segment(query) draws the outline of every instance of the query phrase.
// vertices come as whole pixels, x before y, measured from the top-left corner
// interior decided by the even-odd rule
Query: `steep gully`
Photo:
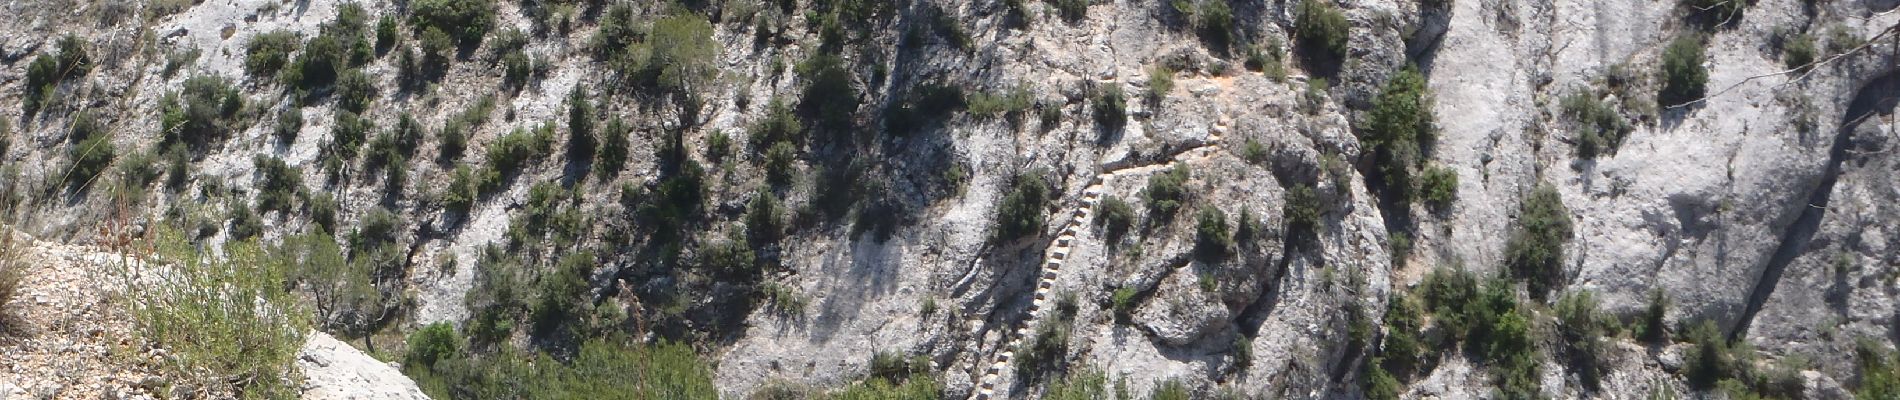
[[[1832,145],[1822,178],[1810,194],[1797,219],[1783,231],[1778,245],[1752,290],[1743,313],[1728,335],[1731,340],[1743,338],[1756,315],[1775,290],[1788,265],[1805,252],[1826,213],[1833,190],[1846,160],[1853,133],[1861,124],[1871,120],[1875,113],[1890,114],[1900,99],[1900,72],[1893,72],[1866,84],[1856,94],[1846,111]]]
[[[1055,282],[1074,247],[1079,233],[1088,226],[1110,180],[1123,177],[1144,175],[1168,170],[1178,164],[1205,161],[1218,155],[1221,150],[1221,133],[1225,128],[1216,125],[1205,143],[1176,153],[1165,162],[1125,167],[1098,173],[1083,190],[1067,223],[1045,252],[1032,303],[1027,310],[1028,315],[1017,323],[1013,330],[1005,331],[1000,341],[999,351],[987,365],[978,378],[978,387],[973,399],[986,400],[996,396],[1004,372],[1009,370],[1016,351],[1042,320],[1052,299]],[[975,321],[973,330],[980,335],[986,327],[979,321]]]

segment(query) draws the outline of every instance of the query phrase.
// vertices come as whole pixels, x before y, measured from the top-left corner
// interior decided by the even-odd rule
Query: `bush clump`
[[[495,23],[496,18],[493,0],[415,0],[409,4],[412,26],[419,31],[437,29],[452,36],[463,44],[472,44],[479,43]]]
[[[1012,180],[1007,193],[997,208],[997,224],[994,239],[999,242],[1009,242],[1014,240],[1039,234],[1045,224],[1047,203],[1050,199],[1050,185],[1044,181],[1045,172],[1041,171],[1030,171],[1017,174]]]
[[[1126,123],[1126,102],[1120,84],[1110,83],[1099,87],[1091,97],[1094,118],[1097,124],[1110,131],[1119,131]]]
[[[245,71],[252,76],[259,77],[273,77],[288,64],[290,54],[298,50],[302,40],[295,31],[280,29],[255,35],[246,45]]]
[[[235,127],[239,111],[243,108],[243,100],[236,88],[223,78],[215,76],[196,76],[186,80],[181,91],[160,99],[162,144],[183,144],[196,151],[201,151],[211,144],[224,140]]]
[[[1196,230],[1197,234],[1194,250],[1197,258],[1203,261],[1214,262],[1224,259],[1230,255],[1235,242],[1226,223],[1226,215],[1220,210],[1212,206],[1203,206],[1197,215]]]
[[[1100,216],[1095,222],[1105,229],[1104,237],[1111,243],[1119,243],[1133,225],[1135,214],[1133,209],[1127,202],[1115,197],[1109,197],[1102,200],[1100,206]]]
[[[1675,38],[1665,50],[1663,56],[1661,73],[1664,84],[1659,94],[1658,101],[1665,106],[1676,106],[1697,100],[1704,96],[1709,73],[1703,63],[1705,57],[1704,40],[1700,35],[1688,34]]]
[[[201,253],[178,232],[160,228],[152,245],[158,258],[168,261],[168,274],[154,282],[126,286],[126,305],[139,335],[176,356],[159,366],[185,382],[172,382],[211,388],[229,388],[243,398],[291,398],[298,393],[296,357],[308,329],[308,315],[295,296],[286,290],[286,260],[254,243],[243,241],[225,242],[223,258]],[[133,279],[129,270],[119,278]]]
[[[546,129],[537,129],[533,131],[518,128],[511,133],[504,135],[487,145],[488,165],[504,175],[513,175],[535,161],[548,156],[551,139]]]
[[[1563,114],[1577,125],[1578,155],[1583,158],[1594,158],[1600,155],[1613,154],[1627,135],[1633,130],[1632,126],[1619,112],[1593,93],[1585,90],[1564,97],[1561,103]]]
[[[1147,204],[1152,219],[1159,220],[1169,220],[1186,204],[1188,195],[1187,183],[1190,178],[1190,172],[1184,164],[1178,164],[1167,172],[1151,177],[1141,196]]]
[[[1506,243],[1505,261],[1513,275],[1526,281],[1533,296],[1541,299],[1563,282],[1564,277],[1563,246],[1573,236],[1573,225],[1569,212],[1560,195],[1553,186],[1543,183],[1521,201],[1517,225]]]
[[[1420,179],[1420,196],[1428,206],[1442,210],[1448,208],[1456,199],[1457,194],[1458,178],[1456,171],[1441,165],[1432,165],[1424,170]]]
[[[1424,159],[1423,146],[1434,139],[1433,104],[1425,85],[1425,80],[1415,66],[1408,66],[1390,79],[1381,93],[1373,99],[1373,109],[1368,113],[1366,125],[1361,131],[1361,141],[1374,150],[1379,172],[1386,190],[1391,191],[1401,203],[1407,203],[1416,197],[1417,191],[1413,180]]]
[[[80,188],[89,186],[99,175],[103,174],[117,157],[117,148],[111,142],[107,135],[95,135],[72,146],[69,151],[70,165],[65,174],[66,183],[72,188]]]
[[[1294,36],[1307,60],[1308,64],[1321,71],[1336,71],[1339,64],[1346,56],[1350,25],[1343,13],[1332,5],[1324,3],[1320,0],[1301,0],[1297,9]]]
[[[1806,33],[1796,33],[1782,38],[1781,45],[1783,62],[1786,67],[1798,71],[1806,71],[1816,59],[1817,47],[1813,36]]]

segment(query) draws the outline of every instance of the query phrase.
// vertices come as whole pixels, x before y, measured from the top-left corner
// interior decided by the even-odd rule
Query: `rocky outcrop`
[[[415,400],[425,400],[429,399],[412,380],[405,376],[393,365],[376,359],[322,332],[312,332],[298,354],[297,365],[304,379],[301,395],[303,399],[326,400],[410,399]]]

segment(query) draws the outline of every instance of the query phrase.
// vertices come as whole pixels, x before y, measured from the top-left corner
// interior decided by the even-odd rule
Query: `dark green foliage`
[[[625,166],[629,159],[631,143],[629,137],[631,129],[623,119],[618,116],[609,121],[601,133],[602,140],[595,170],[603,178],[617,175]]]
[[[1741,19],[1742,15],[1749,4],[1749,0],[1682,0],[1683,6],[1687,8],[1692,18],[1703,25],[1712,27],[1732,24]]]
[[[1023,382],[1033,382],[1039,379],[1045,371],[1059,369],[1065,362],[1069,348],[1068,343],[1071,337],[1071,324],[1061,321],[1051,321],[1039,325],[1033,336],[1025,343],[1025,347],[1016,351],[1017,359],[1013,360],[1017,375]]]
[[[421,57],[421,62],[417,67],[422,70],[417,72],[414,76],[428,78],[440,76],[442,70],[447,69],[455,48],[454,39],[446,31],[433,27],[422,30],[419,37]]]
[[[959,87],[941,82],[931,82],[912,87],[904,97],[903,101],[894,105],[886,111],[886,128],[895,135],[906,135],[921,128],[928,122],[942,120],[958,110],[965,109],[967,104],[965,92]]]
[[[599,146],[596,134],[595,110],[586,97],[584,92],[577,87],[569,94],[569,104],[567,116],[567,123],[569,135],[567,142],[566,156],[569,162],[582,163],[592,162]]]
[[[589,41],[589,45],[600,57],[610,59],[624,51],[631,45],[638,43],[645,34],[640,30],[632,4],[621,2],[617,2],[602,13],[598,20],[599,26],[594,35]]]
[[[1783,64],[1788,68],[1799,71],[1806,71],[1816,59],[1817,49],[1813,36],[1806,33],[1796,33],[1782,37],[1781,41],[1782,57]]]
[[[361,117],[357,114],[346,110],[341,110],[336,112],[332,126],[332,141],[327,149],[342,159],[351,160],[355,158],[366,141],[370,132],[375,129],[370,119]]]
[[[199,76],[186,79],[183,90],[160,100],[162,140],[163,144],[183,143],[195,151],[201,151],[211,144],[225,139],[234,127],[238,111],[242,109],[243,102],[236,89],[223,78],[214,76]]]
[[[504,71],[503,87],[519,89],[527,84],[529,75],[532,71],[531,61],[524,51],[516,50],[505,53],[501,60]]]
[[[1287,190],[1282,210],[1289,232],[1300,232],[1309,237],[1316,236],[1321,212],[1318,195],[1314,191],[1312,187],[1305,184],[1296,184]]]
[[[591,306],[591,302],[586,300],[588,285],[585,277],[591,273],[596,260],[593,254],[588,252],[576,252],[563,255],[553,270],[543,274],[539,278],[536,287],[537,298],[531,310],[535,335],[542,337],[551,337],[569,321],[578,320],[584,311],[583,307]]]
[[[414,0],[408,4],[411,15],[411,25],[418,30],[438,29],[453,36],[463,44],[479,43],[495,23],[495,8],[492,0]]]
[[[397,26],[398,22],[393,14],[384,14],[378,21],[375,28],[375,46],[379,51],[391,48],[397,42]]]
[[[360,69],[354,68],[342,72],[335,85],[335,97],[336,103],[340,109],[361,114],[367,109],[376,94],[376,90],[372,79]]]
[[[352,258],[356,257],[386,245],[396,243],[402,223],[399,216],[386,208],[379,207],[370,211],[361,221],[357,229],[349,235],[349,245]]]
[[[338,8],[338,15],[336,19],[321,26],[318,34],[303,45],[303,50],[292,64],[283,71],[283,81],[295,84],[296,89],[304,94],[315,94],[317,89],[331,85],[347,71],[365,65],[374,58],[372,44],[364,38],[363,34],[369,31],[367,12],[361,5],[347,3]]]
[[[1196,232],[1197,232],[1194,250],[1197,258],[1207,262],[1216,262],[1224,259],[1231,254],[1234,242],[1227,226],[1225,214],[1217,208],[1212,206],[1203,206],[1197,215]]]
[[[765,155],[765,170],[767,183],[776,186],[780,186],[790,183],[796,172],[794,164],[797,150],[789,141],[779,141],[772,145]]]
[[[1204,41],[1205,40],[1217,50],[1225,50],[1231,45],[1234,37],[1235,22],[1233,12],[1227,0],[1200,0],[1194,14],[1196,18],[1195,25]]]
[[[828,131],[833,139],[848,136],[854,114],[861,103],[858,90],[852,82],[851,72],[846,69],[845,61],[836,55],[824,54],[817,54],[798,65],[796,71],[802,80],[807,82],[801,94],[800,108],[813,117],[813,124]]]
[[[752,272],[757,272],[754,268],[757,260],[756,255],[743,234],[737,234],[724,239],[704,240],[699,249],[698,260],[699,266],[707,272],[728,275],[750,276]]]
[[[455,330],[454,326],[444,321],[427,325],[409,335],[406,341],[407,349],[404,356],[403,363],[405,367],[424,368],[433,368],[437,362],[457,356],[464,346],[463,340]]]
[[[82,110],[71,114],[70,129],[66,139],[70,143],[77,143],[106,134],[106,129],[103,123],[98,120],[94,113]]]
[[[304,125],[302,108],[289,107],[278,115],[272,134],[279,140],[285,142],[289,142],[294,141]]]
[[[1364,364],[1361,380],[1366,400],[1397,400],[1403,389],[1403,384],[1390,372],[1383,365],[1390,362],[1375,356],[1372,361]]]
[[[414,147],[404,145],[399,137],[399,133],[391,131],[376,135],[369,143],[369,150],[365,157],[364,164],[366,173],[384,172],[384,185],[391,190],[398,190],[407,177],[407,156],[404,151]]]
[[[1434,137],[1433,105],[1425,85],[1425,80],[1415,66],[1408,66],[1392,77],[1386,84],[1383,91],[1373,99],[1373,108],[1368,112],[1366,125],[1360,132],[1360,140],[1375,151],[1379,171],[1386,189],[1392,192],[1404,204],[1417,196],[1412,179],[1423,160],[1422,146]]]
[[[682,344],[637,345],[618,339],[595,338],[581,343],[571,360],[564,362],[546,354],[522,354],[510,348],[486,355],[458,355],[437,361],[432,368],[405,365],[404,371],[435,398],[525,399],[592,399],[615,400],[647,399],[716,400],[718,391],[713,384],[711,367],[696,356],[690,346]]]
[[[259,155],[254,160],[254,167],[261,176],[258,186],[257,209],[260,212],[278,211],[287,213],[294,210],[296,196],[303,190],[301,173],[278,158]]]
[[[1595,390],[1600,382],[1603,364],[1599,358],[1603,344],[1600,339],[1610,328],[1609,323],[1613,320],[1598,311],[1598,303],[1592,292],[1585,290],[1570,293],[1561,298],[1554,307],[1560,332],[1566,348],[1571,368],[1587,389]]]
[[[1100,216],[1095,222],[1104,228],[1104,236],[1111,243],[1119,243],[1133,225],[1135,214],[1131,206],[1119,198],[1109,197],[1101,200],[1100,211]]]
[[[57,41],[57,46],[60,51],[58,58],[58,69],[63,75],[71,77],[83,76],[89,73],[94,67],[94,61],[88,49],[90,45],[86,40],[72,34],[67,34]]]
[[[1186,205],[1189,195],[1187,185],[1191,173],[1184,164],[1178,164],[1167,172],[1151,177],[1146,187],[1142,192],[1142,196],[1149,210],[1151,219],[1159,221],[1171,220],[1178,210]]]
[[[1133,312],[1138,305],[1136,302],[1139,292],[1134,287],[1120,287],[1113,291],[1111,295],[1111,308],[1118,322],[1126,323],[1131,320]]]
[[[1505,262],[1514,276],[1526,281],[1532,295],[1540,300],[1564,281],[1563,247],[1573,234],[1573,224],[1567,208],[1555,188],[1547,184],[1541,184],[1521,201],[1517,226],[1506,243]]]
[[[518,128],[511,133],[500,137],[486,146],[489,166],[504,175],[513,175],[549,154],[550,139],[543,128],[530,131]]]
[[[226,217],[230,222],[231,226],[227,233],[227,238],[236,241],[246,240],[261,235],[263,227],[261,221],[243,200],[231,201],[230,209]]]
[[[447,162],[459,159],[466,148],[471,131],[479,127],[484,123],[494,107],[494,100],[492,96],[484,96],[462,112],[451,117],[445,124],[439,134],[441,162]]]
[[[1669,302],[1668,298],[1660,288],[1651,291],[1648,303],[1645,308],[1640,320],[1636,322],[1634,329],[1637,338],[1645,342],[1654,344],[1666,342],[1669,338],[1667,330],[1666,313]]]
[[[1190,400],[1192,394],[1186,385],[1178,380],[1168,380],[1157,385],[1152,389],[1148,397],[1149,400]]]
[[[1066,21],[1073,23],[1087,18],[1087,9],[1092,0],[1049,0],[1050,4],[1054,7],[1058,15]]]
[[[1337,70],[1339,63],[1345,59],[1351,25],[1342,13],[1332,5],[1323,3],[1322,0],[1301,0],[1297,9],[1294,36],[1309,64],[1322,71]]]
[[[481,189],[481,183],[487,180],[477,175],[491,172],[485,169],[480,173],[466,165],[458,165],[452,173],[448,186],[443,189],[441,199],[447,211],[460,214],[466,214],[480,195]],[[492,179],[498,181],[499,176]]]
[[[1108,83],[1098,88],[1091,97],[1094,118],[1097,124],[1110,131],[1119,131],[1126,123],[1126,102],[1120,84]]]
[[[71,187],[78,188],[87,186],[106,170],[117,157],[117,149],[111,142],[107,135],[93,135],[93,136],[73,145],[69,150],[70,165],[65,171],[65,181]]]
[[[968,94],[967,99],[968,112],[974,117],[981,119],[987,119],[1001,116],[1014,119],[1019,117],[1021,113],[1029,109],[1033,104],[1033,96],[1026,87],[1019,86],[997,93],[980,92]]]
[[[298,49],[301,43],[301,39],[295,31],[280,29],[274,31],[258,34],[252,37],[246,45],[246,51],[245,66],[246,72],[255,77],[272,77],[284,68],[289,62],[289,56]]]
[[[508,235],[513,244],[522,246],[538,244],[544,239],[552,237],[557,248],[563,248],[577,240],[583,233],[586,228],[584,218],[579,212],[580,192],[563,188],[558,182],[539,182],[530,188],[526,205],[517,211],[510,225]]]
[[[1856,399],[1863,400],[1888,399],[1900,398],[1900,356],[1878,344],[1870,340],[1862,340],[1857,343],[1856,352],[1857,366],[1860,382],[1854,393]]]
[[[782,99],[774,98],[768,103],[765,117],[754,124],[749,131],[749,139],[754,150],[762,153],[776,144],[783,142],[795,142],[803,140],[803,129],[802,124],[792,110]]]
[[[1755,371],[1753,350],[1745,341],[1730,341],[1712,321],[1704,320],[1690,327],[1686,338],[1694,344],[1683,356],[1683,373],[1692,388],[1706,390],[1715,388],[1718,382],[1731,379],[1742,380],[1750,379]]]
[[[1009,242],[1026,237],[1039,235],[1045,224],[1047,203],[1050,199],[1050,186],[1044,179],[1045,173],[1041,171],[1029,171],[1015,175],[1001,204],[997,205],[996,229],[993,239],[999,242]]]
[[[716,130],[708,135],[706,140],[705,157],[710,161],[716,163],[722,163],[731,153],[731,138],[723,131]]]
[[[1477,316],[1472,315],[1470,306],[1477,301],[1479,283],[1476,276],[1460,267],[1441,267],[1434,270],[1424,278],[1419,287],[1426,307],[1435,317],[1435,322],[1445,339],[1454,341],[1463,339]]]
[[[1561,106],[1564,115],[1577,125],[1578,152],[1580,157],[1593,158],[1605,154],[1613,154],[1627,135],[1633,130],[1632,125],[1615,109],[1589,90],[1576,92],[1563,98]]]
[[[49,98],[57,85],[64,75],[58,68],[57,63],[53,57],[42,53],[30,63],[27,69],[23,97],[23,114],[30,116],[34,114],[43,106],[43,102]]]
[[[746,230],[749,242],[755,247],[767,245],[776,243],[786,230],[783,207],[769,189],[761,188],[747,207],[745,218]]]
[[[336,221],[338,210],[338,206],[332,195],[325,193],[311,194],[306,200],[311,221],[321,227],[324,232],[336,231]]]
[[[1393,298],[1383,319],[1386,333],[1380,353],[1382,360],[1379,367],[1402,376],[1408,376],[1421,371],[1427,354],[1428,346],[1420,335],[1423,330],[1423,309],[1418,300],[1410,296]]]
[[[1703,65],[1705,49],[1704,39],[1699,35],[1693,34],[1685,34],[1675,38],[1665,50],[1662,59],[1662,72],[1663,86],[1659,94],[1658,101],[1665,106],[1676,106],[1700,99],[1705,94],[1708,77],[1708,71]]]
[[[1437,165],[1432,165],[1424,170],[1420,179],[1420,197],[1428,205],[1437,209],[1448,209],[1457,198],[1458,174],[1448,167]]]
[[[1171,92],[1174,85],[1173,80],[1174,70],[1165,65],[1157,65],[1150,69],[1146,97],[1153,102],[1159,102],[1163,100],[1169,92]]]

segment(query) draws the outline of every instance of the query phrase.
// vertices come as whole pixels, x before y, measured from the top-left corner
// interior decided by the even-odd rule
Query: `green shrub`
[[[794,164],[796,153],[795,147],[789,141],[779,141],[772,145],[766,153],[765,162],[766,179],[769,184],[776,186],[782,186],[790,183],[796,172]]]
[[[700,247],[699,260],[700,267],[709,272],[720,274],[749,276],[755,269],[757,258],[746,238],[742,235],[735,235],[726,239],[705,241]]]
[[[338,206],[332,195],[325,193],[318,193],[308,196],[306,200],[311,221],[319,226],[326,232],[336,231],[336,218],[338,210]]]
[[[472,130],[479,128],[486,120],[495,105],[493,96],[484,96],[462,112],[451,117],[445,124],[439,134],[441,162],[449,162],[459,159],[466,148],[468,139]]]
[[[1397,400],[1403,389],[1403,384],[1390,372],[1383,366],[1389,362],[1378,357],[1374,358],[1362,366],[1363,374],[1361,379],[1366,399],[1371,400]]]
[[[1563,114],[1578,126],[1578,153],[1581,158],[1593,158],[1603,154],[1613,154],[1633,128],[1629,122],[1615,109],[1588,90],[1576,92],[1563,98],[1561,105]]]
[[[631,130],[623,118],[616,117],[608,122],[601,134],[603,140],[597,160],[596,171],[603,178],[615,176],[624,168],[630,156],[630,149],[631,145],[629,137]]]
[[[179,143],[187,145],[194,150],[204,150],[209,144],[224,140],[235,126],[237,114],[244,105],[238,91],[223,78],[214,76],[196,76],[186,80],[181,91],[167,96],[160,100],[162,137],[161,143],[165,145]]]
[[[1157,384],[1151,391],[1148,397],[1149,400],[1190,400],[1192,393],[1186,385],[1178,380],[1171,379]]]
[[[1066,21],[1073,23],[1087,18],[1087,8],[1093,0],[1048,0],[1055,9],[1058,15]]]
[[[1871,340],[1864,339],[1857,342],[1856,353],[1856,367],[1861,380],[1854,392],[1855,399],[1868,400],[1900,398],[1900,356]]]
[[[334,115],[331,133],[332,141],[327,149],[343,160],[351,160],[355,159],[369,135],[375,128],[370,119],[364,118],[353,112],[345,110],[339,110]]]
[[[852,83],[850,74],[843,59],[831,54],[817,54],[798,65],[796,71],[802,81],[806,82],[801,95],[800,108],[813,117],[815,125],[829,131],[834,140],[848,136],[853,116],[860,104],[858,90]]]
[[[1142,194],[1152,219],[1160,221],[1171,220],[1178,210],[1186,205],[1188,194],[1187,184],[1190,177],[1190,172],[1184,164],[1178,164],[1167,172],[1151,177]]]
[[[418,67],[422,70],[414,75],[428,79],[440,76],[442,70],[447,69],[455,48],[454,38],[444,30],[433,27],[423,29],[419,37],[420,61]]]
[[[517,127],[512,133],[504,135],[487,145],[486,150],[489,166],[504,175],[513,175],[519,173],[521,169],[547,156],[549,151],[550,140],[541,129],[531,132]]]
[[[1360,136],[1361,141],[1374,150],[1385,188],[1397,192],[1399,200],[1408,202],[1416,196],[1411,178],[1422,160],[1422,144],[1431,141],[1434,135],[1433,105],[1423,77],[1415,66],[1407,66],[1386,83],[1383,91],[1373,99],[1373,109],[1367,113],[1367,123]]]
[[[117,149],[106,135],[95,135],[72,146],[69,151],[70,165],[67,169],[65,175],[66,182],[70,187],[79,188],[89,186],[100,175],[107,170],[110,165],[117,157]]]
[[[446,211],[466,215],[480,195],[482,178],[478,176],[478,172],[466,165],[458,165],[452,173],[448,186],[444,188],[441,197]]]
[[[386,14],[379,18],[375,27],[375,47],[379,50],[386,50],[392,47],[397,41],[397,22],[396,17],[392,14]]]
[[[1707,69],[1703,66],[1705,49],[1704,38],[1695,34],[1685,34],[1674,39],[1665,50],[1662,59],[1662,71],[1663,86],[1659,94],[1658,101],[1665,106],[1678,106],[1696,100],[1704,96],[1708,75]]]
[[[1856,33],[1846,25],[1837,23],[1829,28],[1828,35],[1827,48],[1829,54],[1838,55],[1845,54],[1856,49],[1860,48],[1866,44],[1867,40]]]
[[[1304,184],[1296,184],[1287,190],[1282,210],[1289,232],[1305,232],[1304,235],[1311,236],[1316,236],[1319,226],[1321,211],[1318,197],[1311,186]]]
[[[802,124],[789,106],[781,98],[774,98],[768,102],[766,115],[749,129],[749,140],[756,152],[765,153],[771,147],[782,142],[795,142],[803,139],[803,129]]]
[[[1212,206],[1203,206],[1197,215],[1195,251],[1197,258],[1209,262],[1216,262],[1224,259],[1231,254],[1234,242],[1227,226],[1225,214],[1217,208]]]
[[[1749,2],[1745,0],[1682,0],[1683,5],[1687,7],[1692,17],[1699,20],[1703,24],[1709,26],[1717,26],[1731,24],[1740,19]]]
[[[978,92],[971,94],[967,97],[967,110],[973,116],[980,119],[988,119],[1002,116],[1014,119],[1030,107],[1033,102],[1032,95],[1026,87],[1018,86],[999,93]]]
[[[496,22],[495,8],[492,0],[415,0],[408,4],[411,15],[411,25],[420,31],[431,29],[438,29],[453,36],[463,44],[472,44],[479,43]]]
[[[1695,345],[1683,354],[1683,374],[1688,380],[1691,387],[1702,390],[1714,389],[1719,381],[1732,379],[1747,379],[1754,374],[1753,360],[1753,350],[1743,341],[1729,341],[1713,321],[1704,320],[1690,328],[1686,337]]]
[[[1421,293],[1425,308],[1434,316],[1434,322],[1443,339],[1451,343],[1463,339],[1467,334],[1476,318],[1472,305],[1478,301],[1479,285],[1477,277],[1460,266],[1435,268],[1422,281],[1418,288]],[[1439,346],[1446,346],[1450,343],[1438,343]]]
[[[1638,339],[1648,343],[1656,344],[1666,342],[1669,337],[1667,330],[1666,313],[1669,302],[1668,298],[1660,288],[1651,291],[1648,302],[1634,329]]]
[[[1111,295],[1111,308],[1118,322],[1126,323],[1131,320],[1134,310],[1138,305],[1136,302],[1139,293],[1136,288],[1124,286],[1114,290]]]
[[[603,399],[653,399],[708,400],[717,399],[717,388],[713,385],[711,367],[696,356],[689,345],[663,343],[655,345],[628,344],[625,339],[593,338],[581,342],[569,361],[564,362],[546,354],[523,354],[511,348],[485,355],[459,355],[438,361],[432,369],[407,366],[403,369],[436,398]]]
[[[294,107],[289,107],[279,114],[272,132],[273,136],[279,140],[285,142],[290,142],[294,141],[301,130],[304,124],[302,108]]]
[[[567,116],[567,123],[569,136],[567,141],[566,156],[570,163],[587,163],[592,162],[599,146],[599,140],[596,136],[596,112],[583,91],[577,87],[569,94],[569,104]]]
[[[1174,70],[1165,65],[1156,65],[1150,69],[1147,85],[1147,97],[1150,101],[1159,102],[1164,99],[1168,93],[1172,91],[1174,85],[1173,76],[1175,72]],[[1217,2],[1221,0],[1207,0],[1211,2]]]
[[[60,50],[58,58],[58,69],[63,75],[71,77],[85,76],[94,68],[94,61],[89,52],[90,43],[74,34],[67,34],[57,41],[57,46]]]
[[[1017,358],[1013,360],[1016,374],[1024,382],[1033,382],[1039,379],[1045,371],[1055,370],[1065,364],[1069,347],[1068,343],[1071,337],[1071,327],[1069,321],[1059,321],[1041,323],[1028,342],[1016,352]]]
[[[1595,390],[1600,383],[1602,363],[1599,359],[1602,346],[1600,339],[1609,328],[1608,324],[1610,320],[1599,312],[1598,303],[1592,292],[1585,290],[1570,293],[1561,298],[1554,307],[1560,333],[1569,354],[1570,370],[1575,371],[1586,388]]]
[[[1126,102],[1120,84],[1108,83],[1099,87],[1091,97],[1092,101],[1093,116],[1097,124],[1110,131],[1119,131],[1126,123]]]
[[[1440,165],[1432,165],[1424,170],[1420,178],[1420,196],[1427,205],[1440,209],[1447,209],[1457,198],[1458,174],[1450,168]]]
[[[628,3],[615,3],[604,11],[598,19],[598,28],[588,42],[588,46],[594,50],[598,56],[604,59],[611,59],[624,52],[632,45],[639,43],[644,33],[640,28],[632,5]]]
[[[256,244],[244,241],[226,242],[222,259],[200,252],[177,231],[161,229],[155,236],[156,257],[169,262],[164,278],[144,284],[126,286],[126,301],[120,302],[133,317],[135,331],[152,345],[173,354],[157,367],[177,378],[170,383],[205,388],[230,388],[243,398],[290,398],[298,394],[297,371],[294,362],[308,330],[307,311],[299,304],[298,297],[287,292],[284,285],[287,267],[283,260]],[[131,268],[123,268],[120,278],[133,279]]]
[[[1568,210],[1555,188],[1547,184],[1541,184],[1521,201],[1517,226],[1507,240],[1505,252],[1505,261],[1513,275],[1526,281],[1533,297],[1541,298],[1561,284],[1564,278],[1564,245],[1573,235],[1573,224]]]
[[[1384,370],[1395,372],[1401,376],[1408,376],[1421,371],[1427,354],[1427,345],[1420,335],[1423,330],[1423,310],[1417,299],[1409,296],[1394,297],[1384,317],[1384,323],[1386,335],[1379,353],[1381,360],[1379,367]]]
[[[254,35],[246,45],[245,71],[251,75],[257,77],[272,77],[279,72],[288,64],[290,54],[296,51],[301,43],[301,39],[296,32],[282,29]]]
[[[376,94],[374,83],[368,75],[358,68],[353,68],[342,72],[335,85],[336,104],[341,109],[360,114],[366,110]]]
[[[529,74],[531,73],[531,61],[525,52],[518,50],[508,52],[502,57],[501,62],[504,71],[503,80],[504,87],[517,89],[525,86],[528,81]]]
[[[456,356],[463,346],[462,339],[457,333],[453,325],[445,322],[439,322],[427,325],[409,335],[406,341],[407,349],[405,353],[403,362],[406,367],[410,365],[420,368],[431,368],[439,361]]]
[[[26,249],[29,244],[19,240],[10,232],[0,236],[0,311],[4,311],[6,305],[16,298],[29,265],[25,259]]]
[[[726,157],[731,154],[731,139],[723,130],[716,130],[707,136],[704,153],[706,158],[713,163],[722,163]]]
[[[23,113],[27,116],[33,115],[43,107],[43,103],[51,96],[58,82],[64,75],[59,69],[53,56],[42,54],[34,59],[28,66],[23,91]]]
[[[578,320],[592,303],[587,301],[588,282],[585,277],[591,273],[596,260],[591,252],[576,252],[563,255],[553,270],[540,276],[536,288],[536,299],[531,311],[535,335],[539,337],[554,337],[558,329],[565,329],[565,322]]]
[[[1217,49],[1224,50],[1232,43],[1235,24],[1233,13],[1227,0],[1200,0],[1195,13],[1197,19],[1195,24],[1203,39],[1207,41]]]
[[[769,189],[761,188],[747,207],[745,218],[746,228],[749,242],[756,247],[776,243],[786,230],[783,207]]]
[[[258,185],[257,208],[259,212],[279,211],[287,213],[295,209],[295,197],[303,190],[301,174],[298,169],[290,166],[279,158],[260,155],[254,158],[254,168],[262,175]]]
[[[1324,3],[1320,0],[1302,0],[1297,7],[1295,29],[1293,35],[1311,65],[1321,70],[1336,70],[1339,64],[1346,56],[1350,25],[1344,15],[1332,5]]]
[[[1043,178],[1046,174],[1042,171],[1029,171],[1015,175],[1001,203],[997,207],[996,227],[994,239],[999,242],[1010,242],[1021,238],[1039,235],[1045,224],[1047,203],[1050,199],[1050,186]]]
[[[1799,71],[1806,71],[1816,58],[1817,52],[1816,44],[1813,37],[1805,32],[1783,36],[1781,46],[1783,63],[1788,68]]]
[[[1119,243],[1133,225],[1135,214],[1131,206],[1119,198],[1109,197],[1102,200],[1100,206],[1100,216],[1095,222],[1104,228],[1104,237],[1108,239],[1110,243]]]

